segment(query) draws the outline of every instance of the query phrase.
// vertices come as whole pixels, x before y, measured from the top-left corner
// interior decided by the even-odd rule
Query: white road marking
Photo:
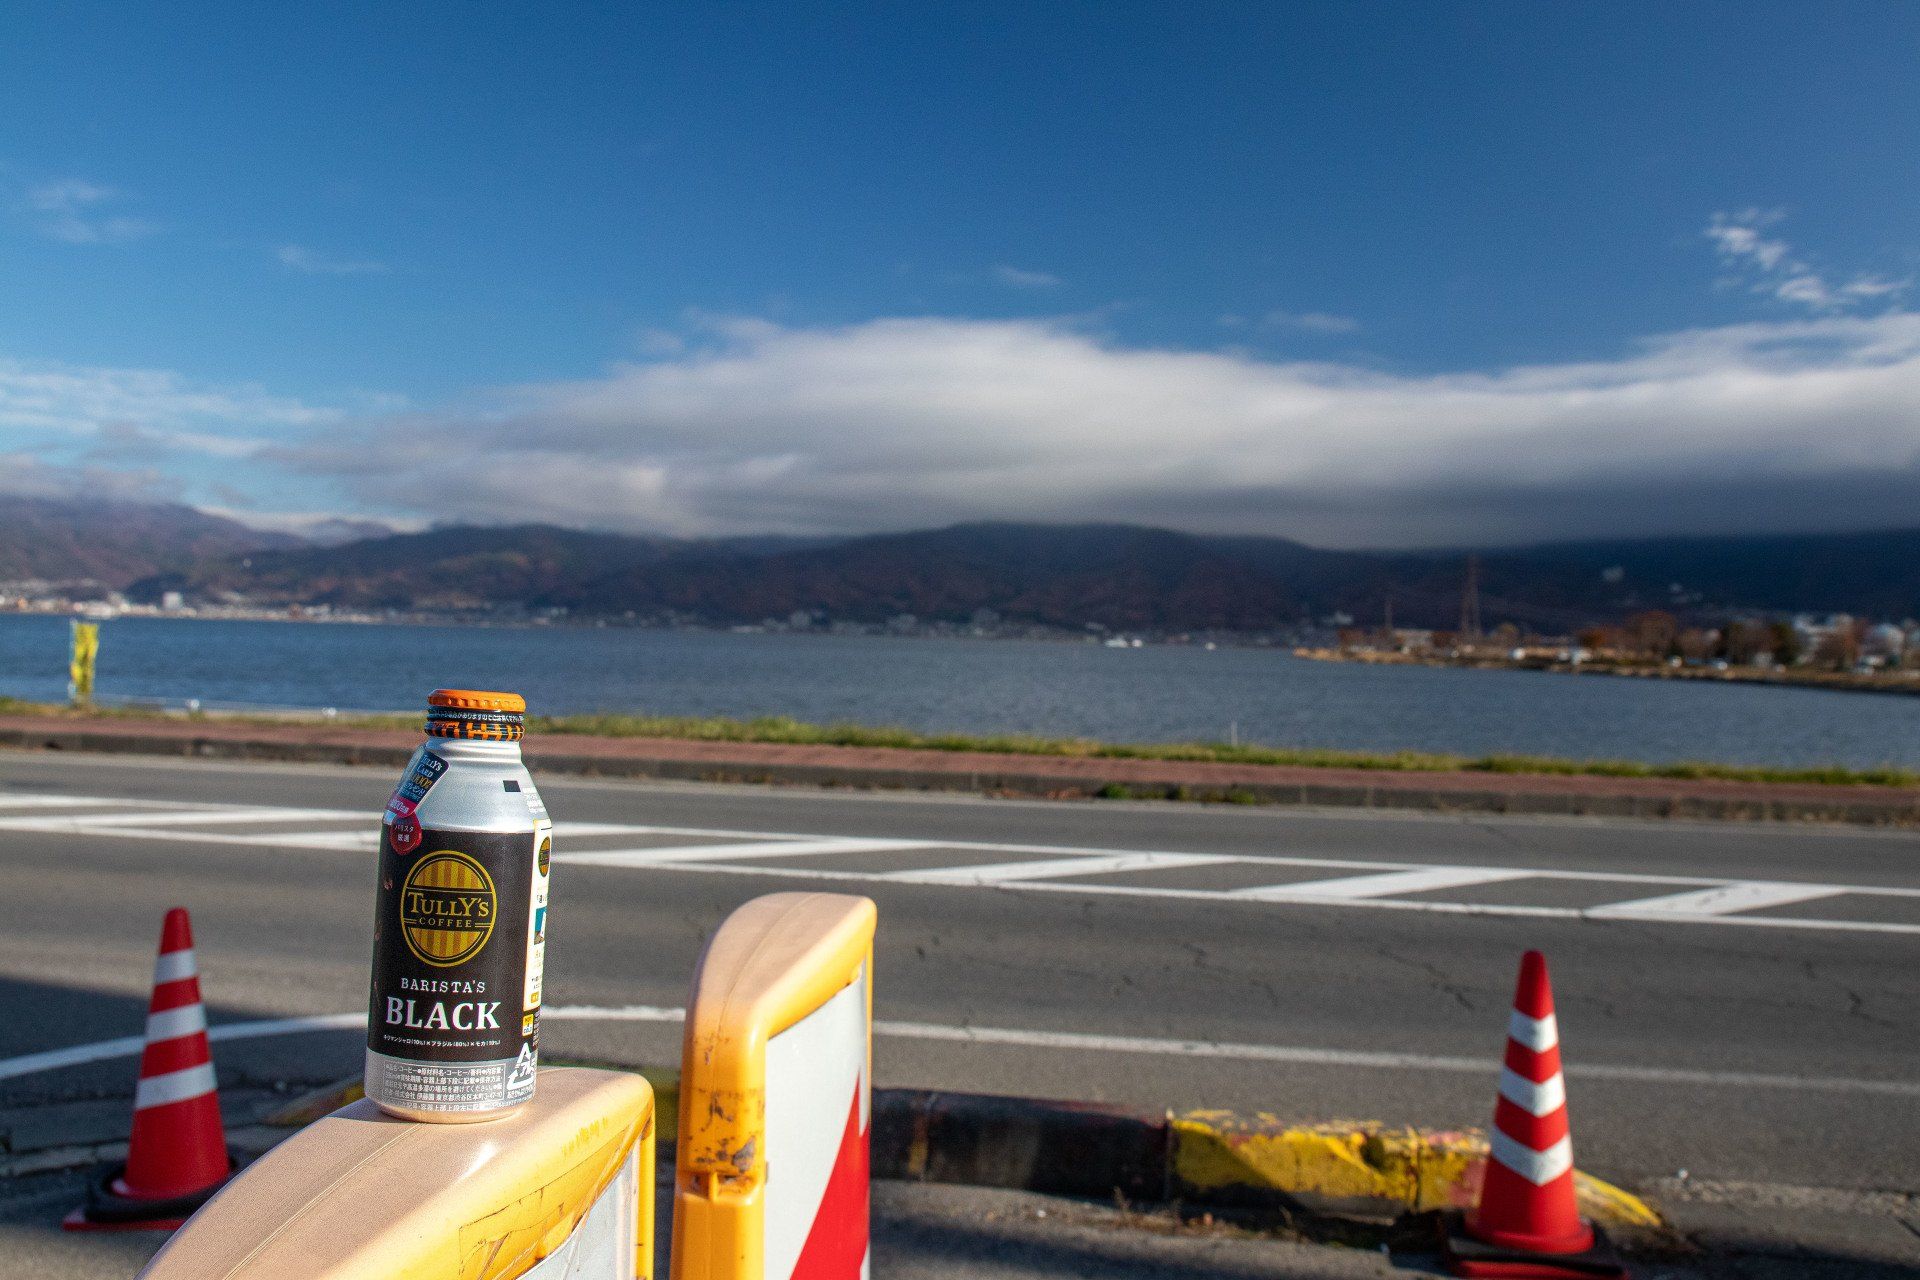
[[[1759,882],[1737,882],[1694,891],[1610,904],[1592,910],[1595,916],[1715,916],[1832,897],[1846,892],[1844,888],[1801,883]]]
[[[69,830],[83,834],[123,827],[183,826],[202,824],[235,824],[255,822],[287,822],[323,820],[341,815],[335,810],[252,807],[228,808],[184,811],[65,815],[56,817],[10,818],[0,819],[0,829]]]
[[[116,799],[112,798],[53,794],[0,794],[0,810],[15,809],[36,809],[105,806],[123,806],[129,802],[124,797]]]
[[[924,847],[925,841],[824,837],[810,839],[560,853],[554,854],[554,861],[590,865],[638,867],[767,858],[773,859],[824,854],[903,850]]]
[[[1300,906],[1339,907],[1555,920],[1628,920],[1689,925],[1710,924],[1906,935],[1920,934],[1920,903],[1913,922],[1751,915],[1759,907],[1855,895],[1881,899],[1920,900],[1920,888],[1729,880],[1694,876],[1418,863],[1286,855],[1206,853],[975,841],[880,838],[657,825],[580,822],[557,824],[561,863],[636,869],[647,868],[858,883],[900,883]],[[370,814],[356,811],[18,794],[0,798],[18,809],[76,804],[113,805],[120,811],[105,815],[36,814],[0,818],[0,830],[357,853],[373,849],[378,838]],[[1228,890],[1190,889],[1152,884],[1087,884],[1084,877],[1114,872],[1176,872],[1184,867],[1225,864],[1354,872],[1342,877]],[[1472,889],[1475,885],[1529,880],[1575,882],[1670,891],[1586,908],[1396,896]],[[859,871],[785,862],[801,856],[940,849],[1018,857],[979,865]],[[578,850],[564,848],[568,839],[619,836],[697,836],[717,843]],[[351,830],[213,831],[208,824],[240,825],[249,822],[323,821],[362,824]]]
[[[879,878],[894,882],[958,885],[994,885],[1023,880],[1096,875],[1209,865],[1237,861],[1234,857],[1223,855],[1152,853],[1130,853],[1105,855],[1077,855],[1065,858],[971,866],[956,866],[883,873]]]
[[[1272,901],[1317,901],[1325,899],[1363,899],[1395,896],[1528,878],[1529,871],[1503,868],[1439,866],[1415,870],[1255,887],[1231,891],[1235,897]]]
[[[332,851],[357,851],[370,852],[378,847],[381,834],[376,828],[344,831],[291,833],[277,837],[270,842],[276,847],[299,848]]]
[[[145,1042],[143,1036],[132,1036],[0,1060],[0,1080],[51,1070],[141,1054]],[[367,1015],[362,1012],[350,1014],[312,1015],[234,1023],[210,1028],[207,1033],[211,1042],[246,1040],[318,1031],[364,1029]]]
[[[874,1034],[891,1038],[991,1046],[1006,1046],[1354,1068],[1440,1072],[1492,1076],[1499,1070],[1497,1059],[1185,1039],[1175,1039],[876,1019]],[[1770,1089],[1920,1099],[1920,1081],[1729,1072],[1591,1063],[1564,1073],[1577,1078],[1710,1088]],[[136,1055],[144,1045],[140,1036],[123,1038],[0,1060],[0,1079]],[[208,1031],[210,1041],[221,1042],[322,1031],[363,1029],[365,1013],[302,1016],[215,1026]],[[557,1005],[542,1010],[543,1020],[564,1021],[675,1023],[684,1021],[684,1008],[652,1005],[595,1006]]]

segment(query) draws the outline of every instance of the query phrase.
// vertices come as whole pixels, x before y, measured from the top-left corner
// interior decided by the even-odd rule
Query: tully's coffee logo
[[[478,953],[490,937],[497,912],[497,894],[491,877],[477,861],[457,851],[436,851],[416,862],[404,881],[400,896],[400,919],[407,946],[418,959],[437,968],[460,965]]]
[[[552,843],[551,837],[542,840],[538,851],[537,868],[540,875],[545,876],[549,874]]]

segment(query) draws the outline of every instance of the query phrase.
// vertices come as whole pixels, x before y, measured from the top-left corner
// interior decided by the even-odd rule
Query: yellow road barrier
[[[364,1099],[313,1122],[249,1167],[186,1223],[141,1274],[143,1280],[278,1280],[297,1275],[309,1280],[559,1280],[561,1276],[650,1280],[654,1248],[654,1102],[650,1085],[636,1074],[573,1068],[543,1070],[534,1099],[515,1115],[483,1124],[425,1124],[396,1119]]]
[[[694,977],[683,1047],[671,1268],[673,1280],[854,1280],[867,1274],[872,944],[876,914],[871,900],[843,895],[784,892],[756,899],[737,910],[714,935]]]

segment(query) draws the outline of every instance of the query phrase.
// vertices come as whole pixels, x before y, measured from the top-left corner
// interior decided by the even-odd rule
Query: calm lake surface
[[[1234,722],[1242,741],[1289,746],[1484,753],[1505,752],[1660,762],[1691,759],[1772,764],[1920,765],[1920,698],[1529,673],[1381,667],[1301,661],[1281,651],[1164,647],[1118,650],[1084,644],[559,628],[495,629],[125,618],[102,623],[97,696],[352,709],[413,709],[436,686],[499,688],[523,692],[536,712],[628,711],[893,724],[924,730],[1011,731],[1123,741],[1225,741]],[[60,617],[0,616],[0,694],[49,702],[66,698],[67,621]]]

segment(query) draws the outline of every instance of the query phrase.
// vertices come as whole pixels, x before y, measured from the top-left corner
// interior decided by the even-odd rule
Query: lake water
[[[1688,759],[1777,764],[1920,765],[1920,698],[1532,673],[1305,662],[1274,650],[1163,647],[1117,650],[1087,644],[562,628],[494,629],[125,618],[102,623],[97,696],[352,709],[412,709],[439,685],[517,690],[537,712],[620,711],[902,725],[919,730],[1010,731],[1122,741],[1223,741],[1234,723],[1242,741],[1288,746],[1674,761]],[[65,700],[67,621],[56,617],[0,615],[0,694],[44,701]]]

